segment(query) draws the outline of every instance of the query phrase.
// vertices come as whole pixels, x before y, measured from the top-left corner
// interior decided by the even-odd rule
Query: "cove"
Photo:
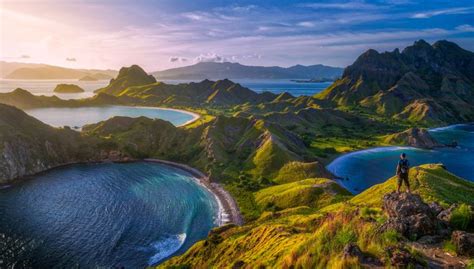
[[[339,183],[355,194],[359,193],[368,188],[376,184],[384,182],[387,179],[395,175],[395,169],[401,153],[405,151],[412,166],[428,163],[443,163],[449,171],[470,181],[474,181],[474,124],[460,124],[429,130],[430,134],[440,142],[446,144],[450,144],[454,140],[458,142],[458,147],[454,148],[438,148],[430,150],[410,147],[378,147],[354,152],[343,155],[330,163],[327,167],[328,170],[340,178]]]
[[[51,126],[58,127],[68,126],[77,129],[81,128],[85,125],[95,123],[117,116],[138,117],[143,116],[154,119],[160,119],[168,121],[176,126],[180,126],[190,122],[197,118],[199,116],[187,111],[171,109],[150,107],[118,106],[102,106],[98,107],[52,108],[53,107],[32,109],[25,110],[25,112]]]
[[[162,262],[171,255],[182,253],[194,243],[204,238],[212,227],[216,226],[217,220],[218,205],[213,194],[196,182],[192,175],[183,170],[162,164],[147,162],[123,163],[79,164],[54,169],[5,189],[0,189],[0,253],[9,254],[3,258],[4,265],[15,263],[20,268],[95,268],[99,267],[110,268],[141,268]]]

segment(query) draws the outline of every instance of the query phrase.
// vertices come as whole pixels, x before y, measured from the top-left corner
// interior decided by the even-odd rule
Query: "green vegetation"
[[[456,203],[464,203],[470,205],[474,205],[474,183],[465,180],[447,171],[442,165],[436,164],[426,164],[410,169],[409,178],[412,189],[422,197],[425,201],[430,202],[434,201],[438,202],[442,205],[446,205]],[[382,202],[379,198],[388,193],[396,190],[396,177],[392,177],[382,184],[375,185],[351,199],[351,203],[374,207],[380,207]]]
[[[235,198],[246,221],[244,226],[213,230],[207,239],[197,243],[185,253],[164,263],[161,267],[190,268],[264,266],[280,268],[337,268],[364,267],[363,261],[356,257],[343,257],[344,247],[350,243],[357,244],[363,254],[385,265],[388,259],[387,247],[403,245],[405,240],[393,230],[380,232],[386,217],[381,208],[382,196],[395,190],[396,179],[392,178],[355,196],[351,196],[331,179],[323,165],[341,153],[375,146],[391,144],[410,144],[415,141],[430,145],[436,144],[420,130],[411,128],[474,120],[472,100],[474,96],[466,88],[474,79],[459,63],[473,55],[448,42],[441,41],[432,46],[421,41],[400,54],[396,52],[380,54],[372,50],[365,53],[344,72],[344,76],[318,95],[294,97],[289,94],[256,93],[229,80],[209,81],[171,85],[157,81],[138,66],[122,68],[118,76],[92,98],[80,100],[61,100],[55,97],[34,96],[22,89],[0,95],[0,102],[22,108],[49,107],[69,107],[112,104],[129,105],[160,106],[187,109],[201,114],[201,118],[192,124],[177,128],[168,122],[143,118],[117,117],[84,127],[81,133],[45,126],[18,110],[5,106],[5,113],[0,114],[0,139],[9,159],[0,162],[14,165],[30,173],[68,162],[101,160],[116,156],[123,158],[159,158],[188,164],[208,174],[212,180],[220,182]],[[428,164],[410,169],[410,182],[414,190],[427,202],[435,201],[446,207],[454,203],[461,204],[454,212],[450,221],[456,227],[468,229],[472,219],[474,184],[447,172],[442,165]],[[461,77],[455,82],[444,71],[432,70],[431,65],[449,67]],[[418,58],[422,49],[440,57],[429,58],[426,66],[415,68],[415,63],[426,63]],[[9,171],[2,177],[15,178],[17,169],[8,166],[0,171]],[[22,163],[23,154],[27,154],[26,162]]]
[[[255,193],[255,199],[258,205],[265,210],[272,210],[277,211],[288,208],[294,207],[294,205],[307,206],[314,208],[320,208],[339,201],[345,200],[350,194],[349,192],[332,180],[322,178],[320,179],[307,179],[290,183],[269,187],[261,190]]]
[[[172,268],[172,266],[187,266],[191,268],[230,268],[235,265],[256,267],[263,266],[274,268],[356,268],[368,266],[356,257],[343,257],[343,248],[350,243],[356,244],[365,256],[388,266],[387,247],[398,247],[405,244],[405,239],[394,230],[381,231],[381,226],[387,220],[380,206],[383,195],[394,190],[396,185],[395,180],[391,179],[349,199],[338,200],[329,187],[333,182],[327,179],[306,179],[299,181],[265,188],[255,193],[255,201],[267,210],[261,214],[260,218],[241,227],[228,228],[223,231],[215,230],[211,233],[220,239],[217,241],[209,239],[198,242],[184,254],[170,259],[158,268]],[[473,204],[474,184],[453,175],[439,165],[423,165],[412,169],[414,191],[422,196],[425,201],[436,201],[447,207],[453,203]],[[426,264],[423,254],[410,247],[406,246],[413,258],[422,264]],[[314,193],[311,188],[319,184],[329,184]],[[449,242],[444,245],[446,250],[455,251],[454,246]],[[464,216],[466,206],[460,210]],[[331,204],[320,209],[323,204]],[[348,197],[343,192],[343,197]]]
[[[54,92],[57,93],[80,93],[84,92],[84,89],[74,84],[59,84],[55,87]]]
[[[452,226],[456,229],[461,230],[465,230],[474,228],[473,222],[474,218],[474,213],[472,209],[472,206],[466,204],[462,204],[453,211],[449,221]]]

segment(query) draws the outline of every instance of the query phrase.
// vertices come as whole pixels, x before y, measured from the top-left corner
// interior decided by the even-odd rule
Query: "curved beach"
[[[168,165],[179,168],[188,172],[195,177],[196,180],[204,187],[214,195],[219,206],[218,219],[218,225],[221,226],[228,223],[233,223],[239,225],[243,225],[243,219],[237,204],[233,198],[220,184],[215,182],[211,182],[210,178],[205,174],[197,169],[184,164],[158,159],[146,158],[144,161],[160,163]]]
[[[193,117],[191,120],[189,120],[182,124],[175,126],[178,127],[179,127],[187,125],[197,120],[201,117],[201,115],[197,113],[182,109],[162,107],[144,106],[134,106],[138,108],[151,109],[158,109],[172,111],[181,112],[181,113],[189,115]]]

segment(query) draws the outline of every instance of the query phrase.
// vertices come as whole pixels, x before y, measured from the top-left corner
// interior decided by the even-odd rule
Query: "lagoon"
[[[137,117],[144,116],[153,119],[160,119],[168,121],[176,126],[180,126],[190,122],[197,118],[198,115],[186,111],[162,108],[148,107],[118,106],[102,106],[98,107],[83,107],[67,108],[63,107],[59,108],[41,108],[24,110],[26,113],[52,126],[57,127],[70,126],[68,127],[79,129],[85,125],[99,122],[115,116]]]
[[[0,189],[0,251],[4,266],[14,263],[19,268],[141,268],[161,262],[171,255],[182,253],[194,243],[204,238],[212,227],[217,225],[218,205],[213,194],[197,183],[191,174],[180,169],[161,164],[144,162],[122,164],[110,163],[72,165],[51,170],[8,188]]]

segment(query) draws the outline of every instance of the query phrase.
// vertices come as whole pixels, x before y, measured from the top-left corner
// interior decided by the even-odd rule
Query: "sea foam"
[[[150,258],[148,264],[151,266],[158,263],[164,259],[170,256],[174,253],[179,250],[184,243],[186,239],[186,233],[181,233],[183,234],[172,235],[165,237],[162,239],[153,243],[152,243],[151,247],[157,252]]]

